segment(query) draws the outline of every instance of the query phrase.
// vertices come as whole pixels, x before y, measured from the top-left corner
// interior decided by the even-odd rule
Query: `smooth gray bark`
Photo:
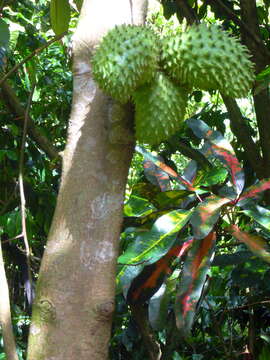
[[[29,341],[28,360],[90,360],[102,360],[107,358],[112,316],[114,309],[115,275],[119,236],[122,219],[122,205],[128,171],[134,148],[133,125],[133,113],[130,106],[123,107],[115,103],[100,91],[91,76],[90,57],[94,47],[105,33],[116,24],[127,23],[143,23],[146,10],[146,0],[85,0],[83,6],[77,30],[74,37],[74,82],[72,111],[69,124],[67,145],[63,157],[63,170],[60,190],[55,213],[40,271]]]

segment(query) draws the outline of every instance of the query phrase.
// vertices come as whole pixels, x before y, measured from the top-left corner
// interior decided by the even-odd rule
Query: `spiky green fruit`
[[[248,49],[240,43],[238,39],[232,37],[227,33],[214,25],[208,26],[205,24],[191,26],[188,31],[174,37],[165,39],[162,54],[162,60],[165,71],[175,80],[181,83],[187,83],[204,90],[209,90],[213,89],[218,90],[226,95],[238,98],[246,96],[255,78],[254,74],[253,65],[249,58]]]
[[[123,103],[127,101],[136,88],[152,80],[157,69],[159,57],[159,52],[158,39],[154,32],[150,29],[142,26],[130,25],[120,25],[111,30],[104,36],[95,53],[92,59],[92,66],[93,76],[101,88],[109,95]]]
[[[180,129],[184,117],[188,94],[187,90],[173,83],[167,76],[162,73],[158,72],[155,77],[154,81],[150,84],[145,85],[135,91],[133,97],[135,105],[135,115],[136,135],[138,142],[145,143],[152,145],[158,144],[167,139]]]

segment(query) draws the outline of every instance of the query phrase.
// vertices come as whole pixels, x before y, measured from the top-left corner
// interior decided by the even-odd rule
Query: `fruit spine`
[[[188,31],[170,38],[164,40],[162,56],[162,62],[165,70],[169,75],[173,79],[181,84],[185,83],[204,90],[218,90],[225,95],[233,97],[242,97],[246,96],[254,80],[254,74],[253,65],[249,58],[248,51],[246,47],[240,44],[238,40],[214,25],[208,26],[205,24],[191,26]]]
[[[115,99],[123,103],[128,101],[135,89],[144,84],[151,81],[157,69],[159,56],[159,40],[155,34],[151,29],[142,26],[130,25],[120,25],[111,30],[104,36],[95,53],[92,59],[92,68],[93,76],[103,91]]]
[[[136,135],[138,141],[152,145],[157,144],[167,139],[180,129],[184,116],[188,94],[186,90],[173,83],[167,76],[160,72],[159,72],[152,83],[141,87],[134,93],[133,97],[135,105],[135,113]]]

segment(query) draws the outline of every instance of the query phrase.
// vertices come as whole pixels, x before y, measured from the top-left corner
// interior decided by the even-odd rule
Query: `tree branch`
[[[161,352],[160,347],[156,340],[155,341],[154,335],[151,328],[150,327],[147,315],[147,313],[146,309],[144,309],[142,305],[133,305],[132,307],[131,305],[132,315],[133,315],[141,334],[143,341],[144,344],[147,350],[149,356],[149,360],[160,360],[161,356]]]
[[[196,13],[189,4],[188,1],[184,0],[176,0],[176,3],[179,8],[183,13],[183,14],[186,19],[188,24],[190,25],[194,23],[199,23],[199,20]]]
[[[250,129],[243,118],[240,110],[235,99],[222,95],[223,100],[228,111],[230,119],[231,129],[233,133],[236,137],[238,141],[243,147],[249,162],[259,178],[264,178],[264,172],[262,160],[258,147],[254,141],[253,141]]]
[[[270,107],[269,94],[267,88],[258,94],[254,96],[254,103],[259,134],[260,136],[260,141],[263,157],[263,161],[264,177],[270,177],[270,150],[269,152],[270,144],[270,126],[269,121]]]
[[[25,109],[20,103],[15,93],[12,89],[7,82],[6,82],[1,85],[2,93],[2,99],[13,114],[21,121],[18,125],[23,126],[23,122],[25,118]],[[30,116],[28,122],[28,133],[36,142],[43,151],[52,159],[56,159],[60,156],[57,150],[44,135],[42,135],[35,125]]]
[[[258,72],[262,70],[265,66],[269,64],[270,60],[270,55],[269,51],[264,44],[260,34],[259,22],[258,20],[256,2],[255,0],[240,0],[241,19],[243,23],[245,23],[249,30],[249,31],[242,32],[243,41],[253,55],[256,66],[256,71]],[[251,38],[250,33],[253,33],[252,37]]]

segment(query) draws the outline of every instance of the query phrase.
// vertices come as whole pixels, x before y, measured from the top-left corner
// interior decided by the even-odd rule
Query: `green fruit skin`
[[[103,91],[122,103],[127,102],[135,90],[140,86],[152,80],[157,70],[160,51],[159,40],[155,34],[151,29],[142,26],[130,25],[120,25],[108,32],[103,38],[95,52],[92,58],[92,72],[95,80]]]
[[[246,47],[241,44],[238,39],[232,37],[226,32],[213,25],[199,24],[201,25],[192,25],[187,32],[181,34],[171,38],[164,39],[161,59],[164,68],[170,77],[181,84],[185,83],[203,90],[218,90],[225,95],[237,98],[246,96],[252,85],[255,79],[253,63],[249,59],[250,56]]]
[[[136,137],[139,142],[151,145],[156,145],[163,141],[167,140],[171,136],[180,129],[184,117],[188,96],[188,91],[175,84],[165,75],[161,72],[158,72],[153,82],[143,86],[134,93],[133,98],[135,105],[135,115]]]

